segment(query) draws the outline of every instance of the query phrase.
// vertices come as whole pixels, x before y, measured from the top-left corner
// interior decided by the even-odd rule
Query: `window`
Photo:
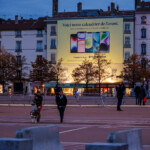
[[[37,60],[40,61],[42,60],[42,55],[37,55]]]
[[[16,52],[20,52],[21,50],[21,41],[16,41]]]
[[[51,31],[50,35],[52,36],[56,35],[56,27],[55,26],[51,26]]]
[[[17,30],[19,31],[16,31],[16,37],[21,37],[21,30]]]
[[[141,24],[146,24],[146,16],[142,16],[141,19]]]
[[[141,30],[141,38],[146,38],[146,29],[144,28],[142,29]]]
[[[125,52],[125,58],[123,59],[128,60],[130,56],[130,53],[129,52]]]
[[[131,33],[130,28],[130,24],[125,24],[125,31],[123,31],[127,34],[130,34]]]
[[[43,35],[42,30],[38,30],[37,33],[37,37],[43,37]]]
[[[43,50],[42,41],[37,41],[37,51],[42,51]]]
[[[53,53],[51,55],[51,61],[52,63],[56,63],[56,55],[57,54]]]
[[[146,55],[146,44],[141,44],[141,53],[142,55]]]
[[[147,60],[143,59],[141,61],[141,66],[142,68],[146,69],[146,61]]]
[[[21,77],[21,70],[17,70],[17,77]]]
[[[131,47],[130,42],[130,37],[125,37],[125,43],[124,47],[126,48],[130,48]]]
[[[1,47],[1,40],[0,42],[0,49]]]
[[[56,49],[56,43],[55,39],[51,39],[51,49]]]
[[[16,56],[17,61],[17,65],[20,65],[21,63],[21,56]]]

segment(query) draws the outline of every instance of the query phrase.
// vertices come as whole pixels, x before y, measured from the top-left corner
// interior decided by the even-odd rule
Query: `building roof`
[[[150,2],[146,2],[142,1],[140,7],[139,6],[136,10],[136,12],[150,12]]]
[[[1,21],[0,26],[0,31],[5,30],[40,30],[45,28],[46,24],[44,20],[48,19],[46,18],[48,17],[41,17],[37,19],[31,19],[33,18],[27,19],[25,19],[21,18],[21,19],[17,21],[18,20],[9,20],[11,19]]]

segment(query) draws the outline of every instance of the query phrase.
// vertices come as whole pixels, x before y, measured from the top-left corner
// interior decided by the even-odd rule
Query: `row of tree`
[[[0,82],[3,86],[3,89],[5,89],[5,85],[10,81],[10,82],[14,82],[31,81],[31,82],[40,81],[41,85],[50,81],[63,82],[67,79],[67,75],[65,74],[65,70],[62,66],[62,59],[58,60],[55,65],[53,64],[49,61],[43,57],[37,57],[35,61],[36,62],[31,62],[32,68],[29,75],[27,74],[27,70],[28,68],[26,62],[26,58],[24,57],[20,57],[22,58],[18,61],[15,56],[9,53],[5,50],[0,50]],[[96,53],[93,57],[93,58],[92,62],[86,59],[77,67],[72,71],[72,76],[75,82],[78,83],[85,82],[86,84],[86,88],[88,91],[88,84],[92,82],[93,83],[98,83],[99,85],[99,94],[100,92],[101,82],[108,78],[113,77],[112,73],[110,71],[110,64],[111,64],[110,60],[107,60],[105,55],[100,53]],[[141,57],[137,55],[132,55],[129,59],[124,61],[123,67],[123,71],[117,77],[122,79],[130,84],[134,85],[137,82],[142,82],[149,81],[150,73],[150,61],[149,59],[145,57]]]

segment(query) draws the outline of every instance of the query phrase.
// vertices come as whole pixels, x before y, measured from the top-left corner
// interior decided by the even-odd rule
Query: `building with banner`
[[[124,60],[129,58],[134,52],[134,11],[120,11],[118,5],[116,8],[114,2],[109,6],[107,11],[99,10],[82,10],[82,3],[77,3],[77,12],[66,12],[58,13],[58,0],[53,0],[53,17],[47,20],[47,59],[55,62],[62,58],[63,60],[62,64],[65,69],[67,76],[67,80],[64,84],[71,84],[75,83],[71,75],[74,68],[78,67],[85,59],[92,61],[95,53],[102,53],[105,55],[106,59],[111,61],[111,66],[108,72],[114,76],[104,80],[101,84],[102,90],[106,87],[105,91],[109,93],[113,87],[123,81],[116,77],[120,75],[122,69]],[[98,88],[97,82],[91,84],[92,90]],[[65,88],[66,92],[72,93],[72,89]],[[51,87],[50,85],[46,84],[46,87]],[[81,87],[81,84],[78,84],[78,87]]]

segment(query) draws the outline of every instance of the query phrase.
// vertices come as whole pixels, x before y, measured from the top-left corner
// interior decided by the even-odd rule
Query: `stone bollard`
[[[30,139],[23,139],[9,138],[0,138],[0,150],[32,150],[32,140]]]
[[[41,126],[28,128],[20,129],[16,131],[16,138],[31,138],[33,141],[33,150],[64,150],[59,140],[59,131],[57,126],[52,126],[53,125],[49,126]]]
[[[124,143],[101,143],[97,142],[99,143],[90,143],[86,145],[86,149],[84,150],[128,150],[128,144]]]
[[[133,129],[129,130],[119,131],[112,133],[110,133],[107,138],[107,142],[110,143],[127,143],[128,145],[128,150],[143,150],[142,142],[141,137],[141,129]]]

